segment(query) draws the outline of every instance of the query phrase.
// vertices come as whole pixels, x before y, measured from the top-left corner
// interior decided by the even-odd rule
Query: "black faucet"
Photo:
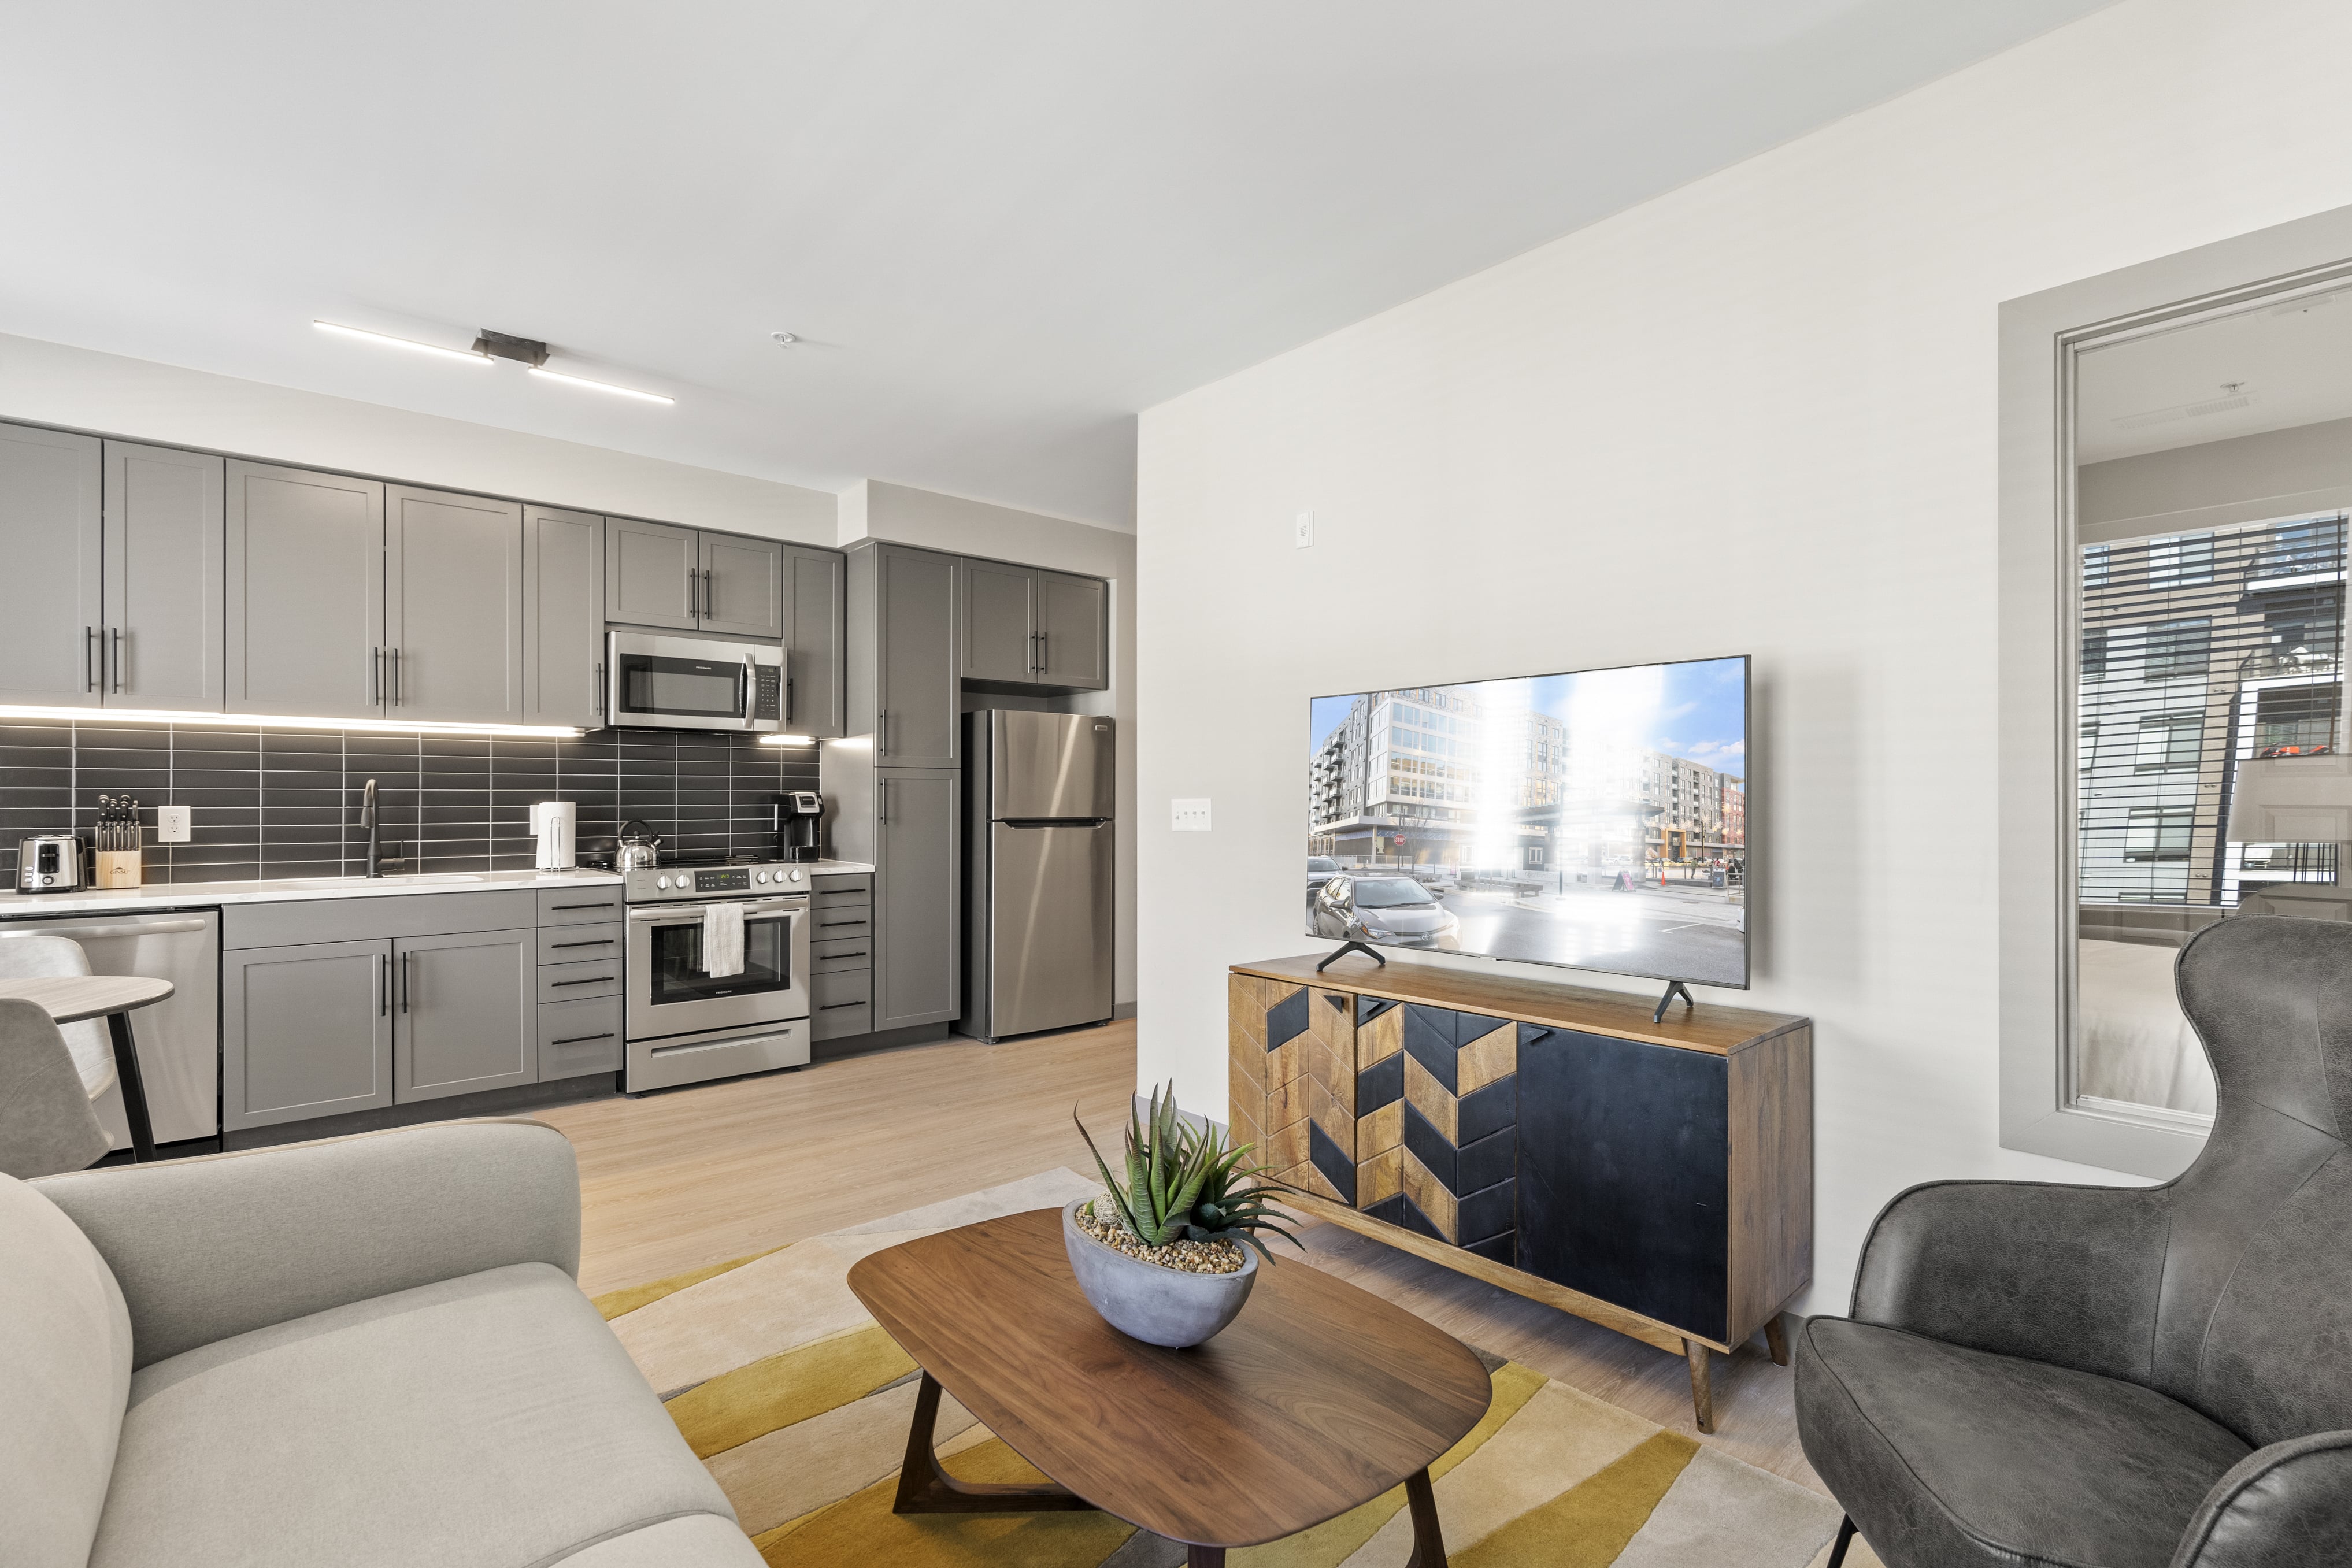
[[[365,781],[359,824],[367,830],[366,874],[367,878],[381,878],[381,847],[377,798],[377,779],[371,778]]]

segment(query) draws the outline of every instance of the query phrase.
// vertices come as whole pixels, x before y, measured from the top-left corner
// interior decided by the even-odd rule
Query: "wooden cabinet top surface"
[[[1532,980],[1500,973],[1466,973],[1429,964],[1393,961],[1384,967],[1360,955],[1349,955],[1318,975],[1318,954],[1231,965],[1234,973],[1395,1000],[1472,1012],[1717,1054],[1728,1054],[1811,1022],[1803,1017],[1705,1003],[1688,1009],[1677,1002],[1660,1023],[1651,1019],[1655,1002],[1648,996]]]

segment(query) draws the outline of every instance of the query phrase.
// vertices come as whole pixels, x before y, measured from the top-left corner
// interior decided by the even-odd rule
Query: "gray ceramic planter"
[[[1145,1262],[1097,1241],[1078,1226],[1076,1213],[1090,1198],[1066,1204],[1062,1219],[1066,1247],[1075,1276],[1090,1303],[1112,1326],[1138,1339],[1175,1349],[1202,1343],[1228,1326],[1243,1307],[1253,1286],[1260,1260],[1245,1248],[1244,1268],[1230,1274],[1197,1274]]]

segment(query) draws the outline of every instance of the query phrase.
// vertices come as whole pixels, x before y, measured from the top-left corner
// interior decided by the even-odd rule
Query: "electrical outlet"
[[[157,841],[166,843],[189,841],[192,836],[192,808],[179,805],[164,805],[157,808]]]
[[[1171,799],[1171,830],[1177,831],[1211,832],[1211,801],[1209,798]]]
[[[1295,521],[1295,543],[1297,548],[1303,549],[1310,548],[1314,542],[1314,514],[1312,510],[1297,513]]]

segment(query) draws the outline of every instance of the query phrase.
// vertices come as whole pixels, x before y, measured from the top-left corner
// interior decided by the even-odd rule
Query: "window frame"
[[[2205,1124],[2162,1109],[2084,1101],[2072,1092],[2078,932],[2077,795],[2081,730],[2076,701],[2084,650],[2074,427],[2079,358],[2090,349],[2352,283],[2352,207],[2345,207],[2005,301],[1999,308],[1999,923],[2000,1126],[2001,1146],[2160,1179],[2178,1175],[2204,1146]],[[2352,495],[2335,489],[2263,498],[2261,511],[2212,518],[2221,523],[2347,507]]]

